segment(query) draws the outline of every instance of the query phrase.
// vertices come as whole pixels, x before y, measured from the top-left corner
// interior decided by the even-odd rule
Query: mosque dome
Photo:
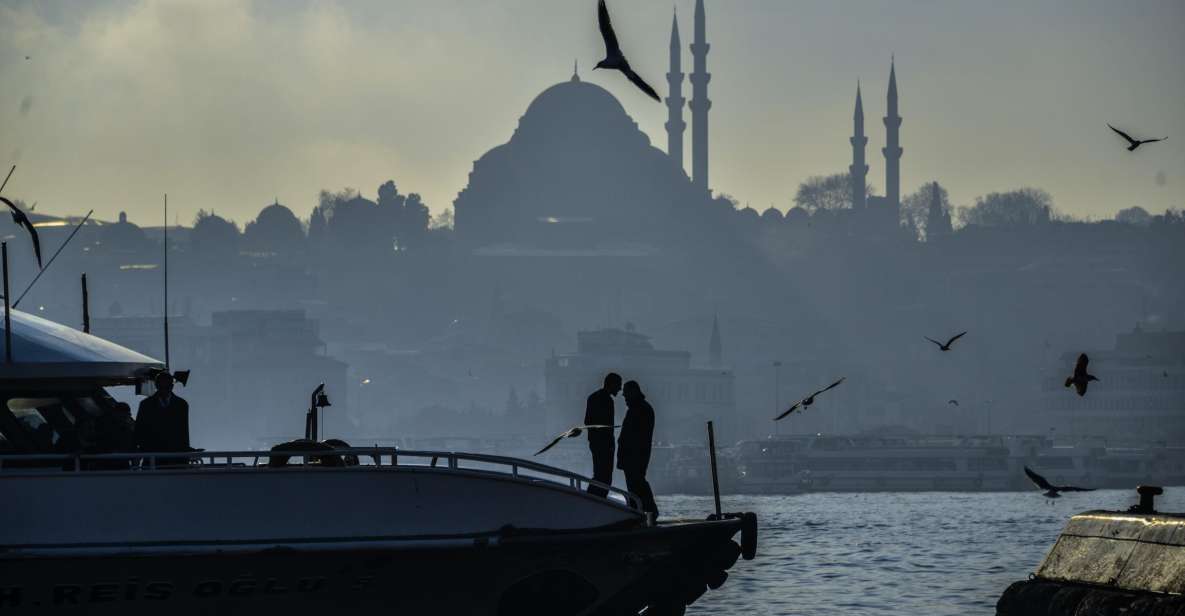
[[[488,151],[475,162],[467,185],[454,202],[457,237],[470,247],[506,245],[587,250],[612,242],[636,244],[650,242],[685,205],[702,199],[704,194],[695,190],[681,166],[651,143],[622,105],[607,89],[575,76],[545,89],[528,105],[509,141]]]
[[[649,146],[649,139],[638,128],[619,101],[609,92],[598,85],[580,80],[578,76],[573,75],[572,79],[554,85],[544,90],[530,103],[520,121],[518,129],[513,139],[527,139],[550,135],[562,134],[586,139],[607,133],[614,137],[631,139]]]

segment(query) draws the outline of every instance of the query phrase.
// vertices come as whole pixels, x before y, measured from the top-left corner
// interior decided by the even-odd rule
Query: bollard
[[[1154,502],[1156,496],[1163,494],[1163,488],[1158,486],[1146,486],[1142,485],[1137,487],[1137,492],[1140,497],[1139,503],[1136,507],[1132,508],[1133,512],[1138,513],[1150,514],[1155,513]]]

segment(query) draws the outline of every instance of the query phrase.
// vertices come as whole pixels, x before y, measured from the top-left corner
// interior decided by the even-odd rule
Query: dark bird
[[[1168,372],[1167,371],[1163,371],[1163,373],[1162,373],[1164,378],[1168,378],[1169,376]]]
[[[949,400],[948,399],[948,404],[950,404],[956,406],[956,407],[959,406],[959,402],[957,400],[953,399]]]
[[[26,214],[19,209],[12,201],[4,197],[0,196],[0,201],[2,201],[10,208],[14,223],[24,227],[30,234],[34,251],[39,268],[42,268],[42,263],[39,237],[36,229]]]
[[[565,438],[574,438],[580,436],[584,430],[601,429],[608,429],[617,428],[621,426],[599,425],[582,425],[571,428],[558,436],[533,455],[539,455],[547,451],[556,445]]]
[[[1100,380],[1093,375],[1087,373],[1087,369],[1089,362],[1088,356],[1083,352],[1078,358],[1074,370],[1073,375],[1065,380],[1064,386],[1068,388],[1073,384],[1079,396],[1083,396],[1086,394],[1089,382]]]
[[[1073,486],[1056,486],[1050,483],[1043,477],[1025,466],[1024,471],[1033,484],[1045,491],[1043,495],[1049,498],[1056,498],[1060,497],[1060,492],[1073,492],[1094,491],[1094,488],[1085,488]]]
[[[598,18],[600,31],[606,48],[606,57],[595,65],[593,69],[613,69],[621,71],[632,83],[656,101],[662,101],[654,89],[632,70],[619,45],[617,37],[613,29],[607,7],[604,0],[599,0],[598,7]]]
[[[969,332],[965,331],[952,337],[944,344],[936,340],[927,337],[923,337],[927,340],[937,345],[942,352],[951,351],[951,346],[955,341]]]
[[[1126,133],[1117,129],[1109,124],[1107,124],[1109,128],[1122,137],[1127,141],[1129,145],[1127,148],[1128,151],[1134,151],[1140,146],[1147,143],[1152,143],[1167,140],[1167,135],[1165,138],[1140,140],[1135,139]]]
[[[843,377],[826,387],[813,393],[790,406],[791,407],[773,419],[776,421],[781,420],[794,412],[800,408],[804,410],[813,404],[815,397],[836,387],[844,381],[846,377]]]

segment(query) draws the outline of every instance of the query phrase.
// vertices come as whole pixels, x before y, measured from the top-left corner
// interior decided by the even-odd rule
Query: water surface
[[[725,496],[724,511],[754,511],[759,517],[759,549],[756,561],[738,561],[724,587],[709,592],[687,611],[688,615],[759,614],[763,615],[866,614],[994,615],[997,598],[1007,586],[1032,572],[1053,544],[1071,514],[1092,509],[1125,509],[1136,501],[1135,489],[1072,494],[1056,500],[1045,499],[1037,491],[1018,493],[886,493],[846,494],[824,493],[793,496]],[[712,510],[711,497],[667,496],[658,498],[663,517],[703,517]],[[1175,488],[1158,499],[1158,510],[1185,512],[1185,488]]]

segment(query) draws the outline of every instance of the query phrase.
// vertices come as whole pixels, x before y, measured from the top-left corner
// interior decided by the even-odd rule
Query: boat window
[[[10,398],[7,404],[14,417],[24,426],[33,439],[38,450],[46,451],[52,450],[61,438],[60,434],[55,430],[47,418],[45,414],[61,408],[61,401],[56,398]]]

